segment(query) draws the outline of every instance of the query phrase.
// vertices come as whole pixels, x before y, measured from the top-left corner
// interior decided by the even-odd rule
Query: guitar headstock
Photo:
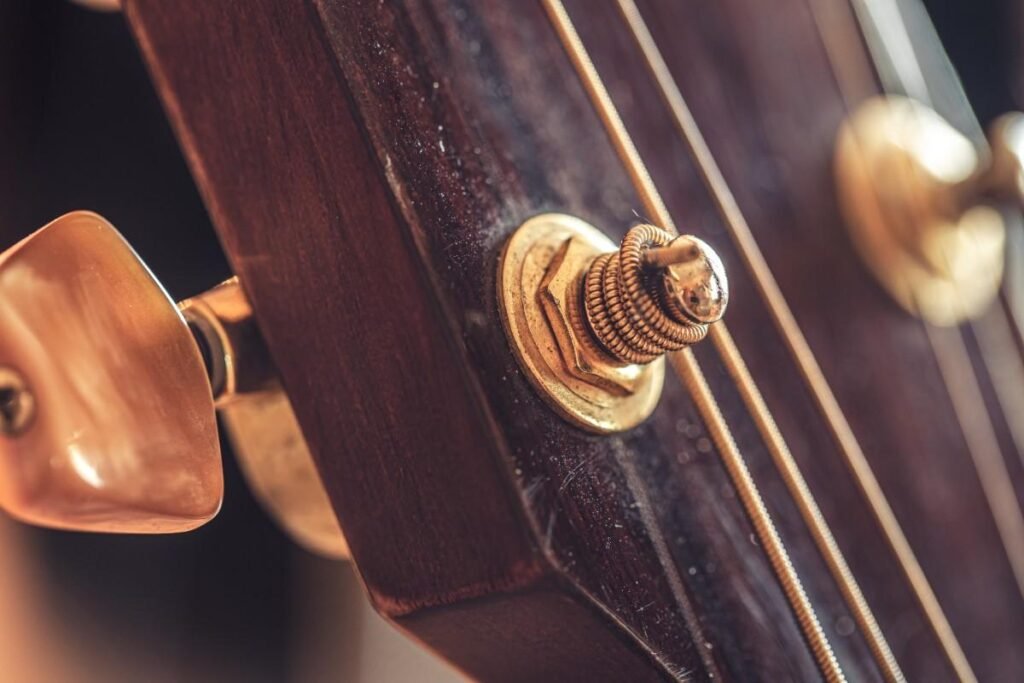
[[[862,2],[784,0],[769,7],[738,0],[702,7],[650,0],[449,3],[223,2],[128,0],[123,8],[261,336],[283,400],[317,467],[302,476],[323,486],[375,609],[470,675],[483,679],[971,680],[1024,671],[1013,643],[1024,633],[1016,493],[1021,477],[1011,378],[1024,379],[1014,321],[1000,301],[1003,242],[972,273],[985,279],[970,313],[936,322],[865,257],[859,225],[881,232],[867,195],[907,219],[885,234],[943,285],[942,303],[963,292],[911,237],[938,234],[905,208],[910,195],[967,209],[993,199],[974,172],[968,185],[929,187],[915,195],[876,169],[922,161],[911,154],[864,166],[853,193],[842,186],[842,130],[858,155],[868,149],[856,112],[873,95],[892,92]],[[259,409],[221,422],[256,448],[267,445]],[[935,105],[968,150],[981,149],[977,134],[963,130],[963,112]],[[1012,232],[1013,209],[1002,203],[998,221]],[[950,556],[963,558],[970,570],[950,569]],[[295,510],[287,495],[270,505]]]

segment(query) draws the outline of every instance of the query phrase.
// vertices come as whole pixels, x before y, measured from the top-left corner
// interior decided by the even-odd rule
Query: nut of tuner
[[[0,432],[0,506],[16,517],[38,525],[89,531],[152,533],[186,531],[214,517],[221,506],[223,479],[213,405],[201,357],[174,304],[116,230],[102,218],[86,211],[62,216],[0,255],[0,367],[17,370],[17,380],[3,385],[14,391],[30,391],[33,408],[26,408],[24,392],[14,403],[8,395],[6,424],[13,426]]]

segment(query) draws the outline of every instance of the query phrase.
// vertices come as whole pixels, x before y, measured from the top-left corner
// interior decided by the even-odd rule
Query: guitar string
[[[1013,324],[1008,311],[1002,301],[997,301],[998,312],[994,309],[986,313],[983,317],[984,324],[976,324],[972,328],[982,352],[982,358],[1000,404],[1011,408],[1005,409],[1006,421],[1019,457],[1024,465],[1024,419],[1012,419],[1013,415],[1024,416],[1024,382],[1014,380],[1024,377],[1024,362],[1015,338]],[[993,359],[998,357],[1003,360],[997,365]],[[1007,364],[1013,369],[1007,373]]]
[[[845,677],[773,522],[757,487],[735,442],[699,365],[690,348],[669,355],[672,365],[691,395],[721,456],[745,509],[821,672],[827,681],[846,681]],[[675,226],[648,171],[622,121],[561,0],[541,0],[587,92],[642,200],[646,211],[665,228],[676,232]],[[710,326],[714,329],[725,324],[721,321]]]
[[[832,65],[832,70],[847,110],[851,112],[856,105],[876,93],[874,72],[866,59],[859,44],[852,45],[858,34],[857,23],[876,15],[863,8],[854,16],[851,12],[857,13],[857,0],[852,0],[851,6],[829,5],[821,0],[809,0],[809,5],[820,34],[823,47]],[[898,538],[902,551],[912,563],[904,566],[917,578],[912,579],[916,595],[959,678],[964,681],[975,681],[976,677],[935,595],[905,538]],[[922,90],[920,84],[924,76],[911,49],[910,55],[916,62],[911,71],[922,76],[912,78],[905,86],[908,93]],[[913,45],[903,26],[904,36],[894,38],[905,44]],[[860,24],[870,49],[871,37],[865,25]],[[940,366],[940,371],[948,387],[947,374]],[[928,342],[935,349],[931,333]],[[923,97],[930,100],[930,95],[925,91]],[[889,26],[889,32],[901,28]],[[896,19],[903,21],[897,10]],[[873,59],[878,66],[877,54]]]
[[[711,331],[714,344],[739,390],[749,413],[754,417],[758,429],[818,548],[852,613],[886,679],[890,681],[906,680],[873,613],[843,555],[758,387],[727,328],[715,326]],[[617,0],[620,10],[624,16],[691,153],[697,161],[703,179],[742,252],[745,242],[753,242],[752,234],[707,145],[639,9],[633,0]],[[751,236],[748,241],[734,236],[742,231]],[[748,255],[744,254],[749,269],[757,272]]]
[[[960,328],[948,335],[924,321],[925,330],[967,447],[973,465],[1019,590],[1024,596],[1024,512],[1014,490],[1005,459],[991,417],[985,409],[978,411],[975,406],[984,406],[983,394]],[[929,106],[934,106],[935,98],[920,62],[915,43],[898,0],[855,0],[854,8],[862,27],[870,21],[875,33],[865,32],[886,91],[899,90]],[[994,386],[996,400],[1003,415],[1009,417],[1009,403],[1012,399],[995,378],[1006,373],[1006,366],[994,373],[991,357],[983,353],[986,370]],[[994,318],[1002,309],[996,306],[983,318],[965,323],[973,330],[980,343],[991,340],[1000,332],[993,328]],[[918,41],[930,40],[935,54],[945,54],[924,10],[915,5]],[[971,130],[967,132],[984,153],[988,146],[979,123],[965,104],[958,119]],[[1020,454],[1020,443],[1016,430],[1011,435]],[[957,84],[958,100],[966,102],[966,96]],[[883,55],[892,71],[883,69]],[[963,307],[959,297],[950,306]],[[948,73],[955,74],[950,64]]]
[[[961,332],[960,328],[942,329],[925,323],[926,332],[966,442],[968,452],[973,462],[1019,589],[1024,595],[1024,516],[1012,485],[1003,455]]]
[[[1016,347],[1024,353],[1024,215],[1017,215],[1015,219],[1012,232],[1008,235],[1008,260],[1004,286],[1001,292],[1001,303],[1007,321],[1010,326]]]
[[[1024,328],[1019,317],[1020,305],[1017,294],[1024,291],[1024,245],[1024,217],[1017,214],[1009,228],[1015,231],[1008,236],[1007,247],[1008,255],[1003,285],[997,304],[998,311],[991,310],[972,328],[982,351],[982,358],[997,395],[997,400],[1003,410],[1020,462],[1024,465],[1024,381],[1019,380],[1024,376]],[[1006,372],[1007,363],[1013,367],[1013,372]],[[998,365],[992,360],[999,356],[1002,360]]]
[[[941,329],[924,321],[924,327],[972,461],[1019,591],[1024,597],[1024,512],[1013,486],[1008,467],[981,389],[980,383],[965,342],[963,327]],[[1001,310],[997,303],[988,313],[988,321],[978,324],[966,323],[974,332],[982,353],[983,363],[993,385],[996,400],[1010,428],[1011,439],[1020,454],[1021,430],[1007,414],[1007,404],[1015,394],[1019,397],[1020,385],[1012,384],[1010,391],[1005,385],[1009,379],[1007,358],[1012,358],[1019,373],[1021,367],[1020,358],[1014,353],[1004,359],[997,371],[990,355],[996,352],[998,331],[993,328],[994,318]],[[1003,325],[1009,325],[1004,318]]]

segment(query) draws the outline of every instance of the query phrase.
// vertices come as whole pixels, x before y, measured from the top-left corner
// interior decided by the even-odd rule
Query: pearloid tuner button
[[[0,436],[0,505],[14,517],[39,525],[91,531],[151,533],[186,531],[212,519],[222,503],[223,480],[213,401],[201,355],[176,306],[116,230],[102,218],[86,211],[62,216],[0,255]]]

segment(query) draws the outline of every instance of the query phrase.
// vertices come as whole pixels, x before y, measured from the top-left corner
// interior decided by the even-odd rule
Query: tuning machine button
[[[45,526],[113,532],[162,532],[190,530],[212,518],[220,507],[223,489],[220,455],[213,405],[200,353],[168,296],[120,235],[99,216],[79,211],[51,223],[0,255],[0,367],[5,368],[8,425],[0,439],[0,505],[17,518]]]
[[[993,126],[991,155],[967,138],[932,109],[907,97],[872,97],[859,106],[842,125],[837,136],[835,166],[840,202],[855,245],[873,273],[901,306],[935,324],[950,325],[980,315],[996,296],[1004,270],[1006,226],[998,205],[1008,199],[1019,203],[1022,197],[1021,162],[1024,152],[1024,127],[1021,114],[1007,115]]]
[[[643,224],[630,229],[619,248],[595,227],[575,217],[562,214],[542,214],[524,222],[506,243],[499,266],[498,285],[499,310],[512,347],[522,369],[544,399],[561,415],[578,426],[599,433],[621,432],[642,422],[657,406],[664,380],[664,355],[702,340],[709,326],[723,315],[728,301],[728,282],[720,259],[706,243],[692,236],[676,237],[657,227]]]
[[[209,521],[221,507],[223,483],[215,404],[255,494],[301,543],[327,555],[344,557],[348,551],[290,406],[279,384],[242,289],[234,279],[177,306],[118,232],[99,215],[76,211],[59,218],[0,255],[0,506],[17,518],[38,525],[86,531],[152,533],[186,531]]]

